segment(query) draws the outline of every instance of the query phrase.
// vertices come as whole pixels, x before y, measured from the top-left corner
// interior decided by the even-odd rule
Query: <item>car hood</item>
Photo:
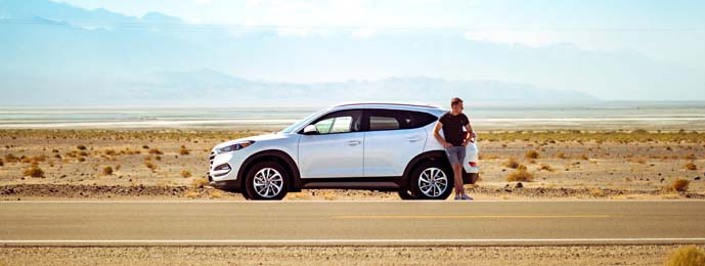
[[[280,133],[273,133],[271,134],[259,135],[227,141],[219,144],[214,147],[213,150],[223,147],[231,145],[237,143],[247,141],[263,142],[281,139],[291,137],[292,134]]]

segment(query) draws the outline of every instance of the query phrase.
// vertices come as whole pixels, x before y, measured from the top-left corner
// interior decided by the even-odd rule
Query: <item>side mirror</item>
[[[313,135],[318,134],[318,131],[315,125],[309,125],[304,128],[303,133],[305,135]]]

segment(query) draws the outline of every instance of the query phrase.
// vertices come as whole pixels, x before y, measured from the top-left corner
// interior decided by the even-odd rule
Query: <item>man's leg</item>
[[[453,164],[452,166],[454,173],[454,179],[455,193],[456,195],[460,195],[464,194],[463,182],[462,177],[462,165],[460,164]]]

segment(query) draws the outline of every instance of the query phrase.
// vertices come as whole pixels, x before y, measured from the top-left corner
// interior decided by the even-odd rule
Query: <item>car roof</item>
[[[368,102],[360,103],[346,103],[337,105],[330,108],[329,111],[333,111],[353,109],[385,109],[396,110],[419,111],[429,113],[437,115],[446,111],[436,106],[420,104],[402,103]]]

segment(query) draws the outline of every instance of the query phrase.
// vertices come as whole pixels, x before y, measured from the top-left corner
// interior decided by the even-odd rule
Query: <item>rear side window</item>
[[[427,125],[437,120],[437,118],[433,115],[421,112],[394,110],[370,109],[372,110],[367,110],[369,119],[369,131],[376,131],[387,130],[408,129],[419,128]]]
[[[398,121],[395,117],[391,116],[370,115],[370,130],[372,131],[385,130],[395,130],[400,128],[400,125]]]

